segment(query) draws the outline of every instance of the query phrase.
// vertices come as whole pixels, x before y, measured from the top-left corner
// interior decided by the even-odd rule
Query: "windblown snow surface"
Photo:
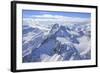
[[[41,23],[33,23],[30,25],[25,21],[24,20],[24,25],[22,27],[22,51],[23,63],[32,62],[44,62],[57,61],[61,61],[78,60],[87,60],[91,59],[91,30],[90,30],[91,28],[90,24],[68,24],[67,26],[67,22],[65,25],[59,23],[55,23],[47,26],[46,24],[44,25],[39,24]]]

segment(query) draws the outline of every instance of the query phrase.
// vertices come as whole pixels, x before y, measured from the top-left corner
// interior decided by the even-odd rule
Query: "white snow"
[[[26,37],[22,37],[24,38],[22,39],[26,41],[22,44],[25,44],[32,40],[37,39],[35,38],[42,36],[40,35],[42,32],[37,33],[31,32],[29,32]]]
[[[28,55],[31,54],[32,50],[33,49],[29,48],[23,51],[23,56],[22,54],[23,57]]]
[[[69,44],[70,42],[70,40],[69,42],[67,38],[59,37],[58,37],[55,39],[59,41],[63,44]]]
[[[80,55],[83,55],[90,51],[91,47],[91,42],[88,38],[87,36],[83,36],[83,37],[77,39],[79,40],[80,44],[74,44],[74,45],[80,53]]]
[[[74,31],[68,31],[67,29],[67,33],[68,32],[72,35],[79,35],[79,33]]]
[[[57,61],[60,57],[60,55],[56,54],[55,54],[48,60],[51,61]]]
[[[40,57],[43,63],[44,62],[45,62],[49,60],[50,58],[50,56],[46,54],[42,54]]]

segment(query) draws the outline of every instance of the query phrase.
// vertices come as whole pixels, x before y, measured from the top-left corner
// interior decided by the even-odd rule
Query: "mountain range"
[[[22,51],[23,55],[22,53],[23,58],[23,62],[39,62],[46,61],[44,62],[55,61],[60,61],[77,60],[87,60],[91,58],[91,52],[90,48],[91,48],[90,46],[86,46],[86,48],[83,47],[83,46],[80,48],[79,46],[82,44],[84,44],[84,42],[82,42],[82,39],[86,38],[87,39],[85,40],[90,42],[90,31],[86,29],[85,25],[72,25],[72,27],[69,27],[57,24],[56,22],[52,27],[50,31],[49,31],[47,35],[44,35],[45,31],[44,33],[41,29],[37,28],[30,27],[25,25],[25,27],[23,24],[23,29],[22,34],[23,32],[23,38],[22,43],[23,43],[22,47],[23,53]],[[81,48],[82,50],[84,49],[86,50],[81,52]],[[84,54],[80,54],[84,52],[85,52]],[[89,27],[88,24],[87,27]]]

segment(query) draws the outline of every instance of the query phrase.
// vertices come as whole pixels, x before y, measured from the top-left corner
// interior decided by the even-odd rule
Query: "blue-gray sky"
[[[28,18],[32,16],[32,18],[36,18],[34,16],[47,14],[50,15],[57,15],[67,17],[75,17],[86,18],[90,18],[91,16],[91,14],[90,13],[86,13],[72,12],[60,12],[48,11],[44,11],[30,10],[23,10],[23,18]]]

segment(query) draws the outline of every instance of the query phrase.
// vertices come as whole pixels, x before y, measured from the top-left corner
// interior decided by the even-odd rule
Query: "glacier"
[[[31,26],[26,23],[24,23],[26,24],[22,26],[22,56],[22,61],[23,63],[34,62],[45,62],[58,61],[62,61],[79,60],[87,60],[91,59],[91,28],[90,24],[76,24],[66,25],[62,25],[58,23],[52,24],[52,27],[50,24],[48,28],[47,24],[46,26],[42,26],[41,24],[37,24],[33,26],[31,24]]]

